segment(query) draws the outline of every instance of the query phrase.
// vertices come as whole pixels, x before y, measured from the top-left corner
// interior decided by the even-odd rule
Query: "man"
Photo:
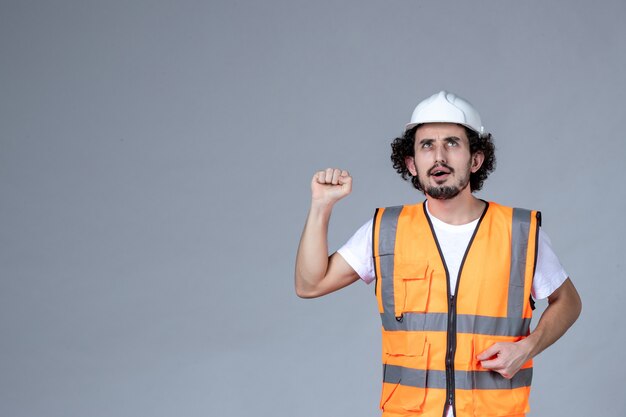
[[[540,228],[540,212],[505,207],[473,197],[496,164],[491,134],[484,132],[479,114],[469,102],[443,90],[418,104],[403,135],[392,142],[394,168],[427,196],[422,204],[378,209],[373,219],[365,224],[338,252],[328,256],[327,229],[333,205],[351,192],[352,179],[346,170],[329,169],[315,173],[311,182],[312,202],[296,258],[295,285],[297,295],[304,298],[319,297],[361,280],[369,283],[374,281],[383,328],[383,389],[380,405],[385,417],[416,416],[523,416],[527,413],[532,371],[532,358],[560,338],[580,315],[581,302],[576,290],[551,248],[549,239]],[[548,298],[548,305],[534,331],[529,332],[534,299]]]

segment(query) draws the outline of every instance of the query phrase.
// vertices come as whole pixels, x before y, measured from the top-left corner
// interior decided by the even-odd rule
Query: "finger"
[[[319,171],[315,173],[314,177],[314,181],[320,184],[324,184],[325,178],[325,171]]]
[[[344,184],[348,179],[352,180],[351,179],[349,172],[345,170],[341,170],[338,180],[339,182],[339,184]]]
[[[497,372],[501,375],[506,379],[510,379],[515,375],[504,370],[499,370],[501,371],[495,371]]]
[[[338,180],[338,184],[342,185],[347,184],[351,184],[352,180],[352,177],[349,176],[349,174],[347,174],[347,171],[342,171],[342,175],[340,176]],[[343,175],[343,173],[346,173],[346,175]]]
[[[338,183],[339,178],[341,174],[341,170],[337,169],[335,169],[334,168],[331,182],[333,185],[337,185]]]
[[[332,183],[333,169],[331,168],[327,168],[325,171],[325,183],[329,184]]]
[[[511,379],[513,375],[509,372],[508,371],[506,368],[500,367],[501,368],[491,369],[492,372],[495,372],[499,374],[506,379]]]
[[[489,364],[488,363],[483,365],[483,368],[488,369],[493,372],[495,372],[499,374],[503,377],[507,379],[511,379],[513,375],[507,371],[507,369],[501,366],[494,366],[491,364]],[[485,361],[488,362],[495,362],[493,361]]]
[[[498,344],[496,343],[491,346],[482,352],[476,357],[477,359],[482,361],[490,358],[496,355],[500,352],[500,348]]]
[[[497,371],[497,370],[502,368],[502,364],[500,360],[498,359],[494,359],[490,360],[485,360],[481,361],[481,365],[483,368],[492,370]]]

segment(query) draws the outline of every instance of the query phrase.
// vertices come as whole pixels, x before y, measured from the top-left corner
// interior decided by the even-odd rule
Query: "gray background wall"
[[[294,295],[292,280],[294,256],[309,202],[309,179],[315,170],[329,166],[346,167],[354,176],[354,193],[335,209],[329,241],[334,251],[372,214],[373,207],[419,201],[422,197],[396,175],[389,163],[389,141],[401,131],[417,101],[445,87],[477,105],[498,146],[498,167],[479,196],[506,204],[542,209],[545,229],[585,301],[582,317],[564,338],[537,358],[531,416],[625,416],[623,389],[624,299],[624,128],[626,5],[623,1],[286,1],[0,1],[0,415],[16,417],[141,416],[376,416],[380,385],[379,330],[373,288],[360,283],[323,299],[302,301]]]

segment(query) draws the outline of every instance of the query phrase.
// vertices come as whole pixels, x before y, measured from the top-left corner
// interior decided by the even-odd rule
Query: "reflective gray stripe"
[[[381,314],[381,318],[384,329],[388,331],[401,331],[405,330],[418,331],[438,331],[447,332],[447,313],[409,313],[405,312],[401,322],[396,320],[392,315]]]
[[[527,336],[531,322],[530,318],[525,319],[520,317],[513,317],[503,318],[499,317],[479,316],[460,314],[457,317],[457,333],[468,333],[489,335],[512,336]]]
[[[520,317],[505,318],[459,314],[457,316],[457,333],[465,333],[491,335],[506,336],[527,336],[531,322],[530,318],[525,319]],[[393,315],[381,314],[381,319],[383,324],[383,328],[388,331],[436,331],[447,332],[447,313],[404,313],[403,318],[401,322],[397,321]]]
[[[446,375],[445,371],[425,370],[413,369],[395,365],[383,365],[383,382],[395,384],[402,383],[402,385],[421,388],[437,388],[446,389]]]
[[[386,208],[381,216],[378,239],[379,242],[378,249],[381,277],[382,281],[381,288],[381,294],[383,306],[383,315],[387,317],[387,321],[391,320],[395,321],[394,280],[393,281],[394,271],[394,258],[396,235],[398,218],[403,207],[401,206]]]
[[[488,371],[455,371],[455,388],[460,390],[481,389],[488,389],[493,390],[526,387],[531,385],[533,368],[526,368],[521,370],[511,379],[506,379],[496,372]],[[384,382],[389,383],[421,388],[440,389],[446,389],[446,371],[424,370],[408,368],[395,365],[384,365]]]
[[[511,259],[507,310],[508,318],[523,317],[524,295],[524,287],[526,263],[531,217],[531,212],[525,209],[513,208],[511,246]]]
[[[388,255],[393,255],[395,252],[395,246],[397,226],[398,218],[404,206],[386,207],[380,220],[379,239],[379,256]]]
[[[512,379],[506,379],[496,372],[490,371],[455,371],[455,385],[457,389],[510,389],[531,386],[533,370],[533,368],[527,368],[519,370]]]

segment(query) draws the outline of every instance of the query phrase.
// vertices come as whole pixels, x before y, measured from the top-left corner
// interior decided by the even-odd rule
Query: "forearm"
[[[483,367],[499,373],[506,378],[512,378],[527,361],[557,341],[571,326],[575,322],[581,311],[581,300],[569,277],[548,299],[550,304],[543,313],[535,330],[527,337],[515,343],[496,343],[481,353],[477,357]]]
[[[578,317],[582,308],[582,304],[579,296],[569,277],[558,290],[558,293],[553,296],[549,297],[549,304],[542,315],[538,324],[535,329],[524,341],[529,353],[530,358],[536,356],[563,336],[567,330],[571,327]]]
[[[324,277],[328,268],[328,245],[327,240],[328,226],[332,210],[332,205],[327,203],[318,203],[314,201],[311,206],[301,238],[296,257],[295,276],[295,286],[297,295],[301,297],[311,296],[316,287],[320,284]]]

